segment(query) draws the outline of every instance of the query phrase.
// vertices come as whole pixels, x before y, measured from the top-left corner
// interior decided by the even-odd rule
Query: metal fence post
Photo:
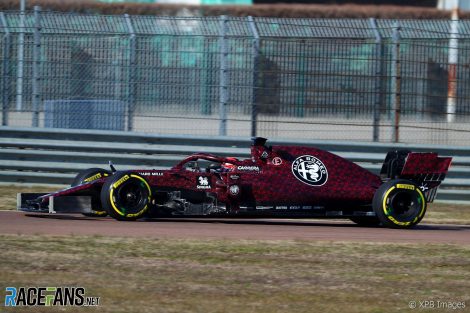
[[[451,123],[455,121],[456,108],[457,104],[457,71],[459,48],[459,23],[458,10],[454,9],[452,13],[452,17],[450,27],[449,51],[448,54],[448,90],[447,107],[446,111],[447,115],[447,122]]]
[[[304,47],[301,48],[302,53],[300,57],[298,57],[297,65],[298,69],[298,78],[297,82],[298,82],[297,90],[295,100],[295,117],[304,117],[305,113],[305,109],[306,77],[306,67],[307,69],[306,63],[307,62],[305,55]]]
[[[375,70],[376,68],[375,76],[375,101],[373,111],[373,142],[379,142],[380,126],[380,119],[383,96],[382,98],[383,86],[383,60],[383,51],[382,38],[377,26],[375,18],[371,18],[369,19],[375,38]]]
[[[259,79],[259,68],[260,46],[260,39],[258,31],[256,25],[252,16],[248,16],[247,18],[253,37],[253,47],[252,51],[253,63],[253,92],[251,112],[251,136],[254,137],[257,135],[257,118],[258,110],[257,105],[258,105]]]
[[[127,108],[127,131],[132,131],[133,127],[133,120],[134,112],[136,105],[136,37],[131,18],[128,14],[125,14],[125,19],[129,34],[129,60],[128,85]]]
[[[18,37],[17,58],[16,93],[16,110],[20,112],[23,108],[23,87],[24,65],[24,49],[25,27],[25,18],[26,4],[26,0],[20,0],[20,6],[21,12],[20,10],[19,33]]]
[[[32,90],[33,96],[32,100],[33,106],[33,110],[32,127],[39,127],[39,116],[40,94],[40,73],[41,51],[41,8],[38,6],[34,6],[34,20],[35,24],[34,31],[33,61],[33,71]]]
[[[220,17],[219,28],[219,42],[220,64],[220,77],[219,98],[220,96],[219,105],[219,115],[220,119],[219,130],[219,135],[223,136],[227,136],[227,115],[226,108],[228,100],[228,88],[227,84],[228,80],[227,73],[228,66],[227,37],[226,38],[228,18],[224,15]]]
[[[3,49],[3,58],[2,89],[2,126],[8,126],[8,113],[10,97],[10,63],[11,41],[11,34],[8,27],[4,13],[0,11],[0,25],[5,31]]]
[[[202,68],[199,80],[200,98],[200,113],[204,115],[211,115],[212,113],[211,93],[210,88],[212,88],[213,80],[212,68],[213,60],[213,46],[210,41],[207,41],[206,38],[202,38],[203,43],[202,48],[202,53],[201,60]]]
[[[396,22],[393,27],[392,40],[393,47],[392,48],[392,55],[391,82],[392,86],[391,90],[392,94],[391,101],[393,107],[392,110],[392,142],[399,143],[399,130],[401,107],[401,75],[400,52],[400,27],[398,22]]]

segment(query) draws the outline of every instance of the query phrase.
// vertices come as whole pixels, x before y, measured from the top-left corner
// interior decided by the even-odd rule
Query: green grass
[[[87,296],[101,296],[99,312],[271,312],[389,312],[408,311],[408,301],[464,301],[470,306],[470,246],[428,244],[424,245],[410,244],[350,243],[289,241],[168,240],[71,236],[67,237],[2,235],[0,239],[0,280],[3,291],[6,286],[84,286]],[[42,311],[38,308],[1,308],[8,312],[51,312],[56,310],[47,307]],[[93,308],[69,308],[62,308],[68,312],[98,311]]]
[[[445,224],[461,224],[470,225],[470,205],[466,205],[442,203],[430,203],[425,217],[422,223]],[[55,187],[39,187],[9,186],[0,186],[0,210],[12,210],[16,208],[16,194],[20,192],[53,192],[61,188]]]
[[[91,311],[96,312],[266,312],[270,313],[323,312],[387,312],[410,311],[408,301],[466,301],[467,310],[470,305],[470,246],[432,244],[401,244],[286,241],[167,240],[72,236],[67,237],[0,235],[1,296],[6,286],[84,286],[88,296],[101,296],[101,308],[60,308],[60,311],[73,312]],[[430,204],[424,222],[470,224],[470,206],[439,204]],[[49,192],[59,189],[55,187],[0,186],[0,209],[15,209],[17,192]],[[2,312],[32,312],[31,308],[2,308]],[[34,312],[58,312],[58,308],[36,308]]]
[[[427,212],[423,220],[424,223],[443,224],[455,224],[470,225],[470,205],[455,204],[445,203],[433,203],[429,204]]]

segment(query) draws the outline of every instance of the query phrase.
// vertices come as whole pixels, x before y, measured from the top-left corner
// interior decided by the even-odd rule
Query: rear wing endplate
[[[396,179],[398,178],[411,180],[416,183],[425,195],[428,202],[432,202],[435,198],[438,187],[445,178],[451,164],[452,158],[450,157],[439,157],[437,153],[431,152],[418,153],[405,150],[389,151],[382,166],[380,174],[381,179],[385,181],[391,179]]]

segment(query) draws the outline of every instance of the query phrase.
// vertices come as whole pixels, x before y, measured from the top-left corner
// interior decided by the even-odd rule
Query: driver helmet
[[[222,163],[222,169],[226,171],[232,171],[236,169],[236,165],[229,162],[234,162],[238,161],[238,159],[233,157],[227,157],[226,160],[226,162]]]

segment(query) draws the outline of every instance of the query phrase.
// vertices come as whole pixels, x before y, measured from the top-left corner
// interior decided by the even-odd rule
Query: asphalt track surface
[[[0,211],[0,234],[51,235],[95,235],[125,237],[196,239],[231,239],[254,240],[278,240],[345,241],[388,242],[401,243],[441,243],[470,245],[470,225],[441,225],[421,224],[414,228],[405,230],[389,229],[378,227],[371,228],[358,226],[346,220],[313,220],[259,219],[144,219],[133,222],[122,222],[109,218],[90,218],[75,214],[30,214],[14,211]]]

